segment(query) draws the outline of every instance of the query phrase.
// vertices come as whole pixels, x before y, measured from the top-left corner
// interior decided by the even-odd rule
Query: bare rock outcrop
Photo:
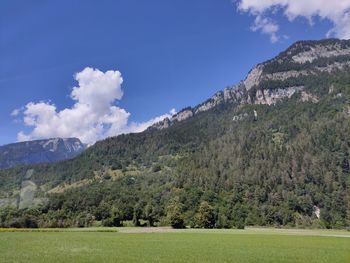
[[[255,102],[253,103],[258,104],[265,104],[270,105],[274,104],[280,100],[286,98],[291,98],[294,94],[303,90],[305,86],[301,86],[297,87],[291,87],[283,89],[265,90],[258,90],[256,94]]]

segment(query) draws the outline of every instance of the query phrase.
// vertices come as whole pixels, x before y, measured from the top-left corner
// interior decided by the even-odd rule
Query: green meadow
[[[143,262],[183,262],[214,263],[218,262],[257,263],[265,262],[278,263],[284,262],[327,263],[350,263],[350,232],[344,231],[310,230],[286,230],[264,229],[229,230],[174,230],[166,228],[121,228],[111,233],[109,229],[102,230],[96,229],[84,230],[74,229],[66,231],[8,232],[0,232],[0,262],[118,262],[122,263]]]

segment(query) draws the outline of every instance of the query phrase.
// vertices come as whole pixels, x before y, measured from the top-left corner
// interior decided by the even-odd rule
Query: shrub
[[[214,228],[216,224],[214,209],[208,202],[205,201],[200,204],[200,206],[198,212],[196,216],[196,220],[199,228]]]
[[[176,229],[180,229],[185,228],[184,219],[184,217],[182,213],[182,207],[179,203],[175,203],[168,206],[167,211],[167,216],[170,226]]]
[[[152,172],[156,173],[157,172],[161,171],[161,166],[158,164],[154,165],[152,168]]]

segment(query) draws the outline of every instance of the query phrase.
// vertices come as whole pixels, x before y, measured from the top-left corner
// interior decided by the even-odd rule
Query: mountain
[[[61,139],[63,138],[53,138],[55,139],[39,140],[22,142],[5,145],[0,147],[0,168],[7,168],[12,167],[18,165],[24,165],[40,163],[48,163],[55,162],[67,159],[71,159],[83,151],[86,147],[79,139],[75,138]]]
[[[274,58],[255,66],[241,82],[218,92],[206,101],[194,107],[185,108],[174,116],[154,125],[142,133],[122,135],[98,142],[73,159],[53,164],[43,164],[0,170],[0,226],[26,226],[30,224],[44,227],[87,226],[92,224],[117,225],[132,219],[135,225],[146,223],[150,225],[184,221],[187,226],[203,227],[201,211],[206,210],[211,215],[209,227],[241,227],[245,225],[339,228],[349,227],[350,221],[350,40],[327,39],[318,41],[299,41]]]
[[[182,121],[195,115],[201,112],[206,111],[223,103],[256,104],[264,104],[271,105],[284,98],[291,98],[297,91],[301,93],[303,101],[317,101],[317,96],[308,93],[306,87],[313,84],[316,75],[319,80],[333,73],[346,72],[350,64],[350,44],[349,40],[326,39],[319,41],[303,41],[297,42],[276,57],[266,62],[257,65],[252,69],[244,80],[237,84],[218,92],[206,101],[193,108],[189,107],[182,110],[171,118],[154,125],[154,127],[160,129],[165,128],[177,122]]]

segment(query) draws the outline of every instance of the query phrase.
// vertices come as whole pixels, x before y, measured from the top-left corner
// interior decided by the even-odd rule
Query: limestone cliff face
[[[254,67],[248,74],[246,78],[242,83],[245,89],[248,90],[249,90],[260,83],[260,82],[263,77],[263,71],[264,65],[262,64]]]
[[[310,62],[310,63],[319,58],[328,58],[338,56],[350,55],[350,47],[342,45],[341,42],[324,44],[321,42],[319,43],[309,47],[309,50],[304,51],[292,56],[292,60],[295,62],[300,63],[305,63]],[[299,46],[303,45],[302,41],[295,46]]]
[[[310,94],[304,90],[306,88],[301,84],[295,85],[296,80],[305,78],[309,76],[316,76],[324,72],[331,73],[335,71],[350,71],[350,40],[327,39],[318,41],[303,41],[297,42],[274,58],[270,60],[253,67],[244,80],[233,86],[218,92],[206,101],[193,108],[187,108],[181,111],[172,117],[154,125],[152,128],[162,129],[170,126],[178,122],[184,121],[201,112],[207,111],[223,103],[252,104],[264,104],[271,105],[286,98],[290,98],[297,93],[301,93],[301,101],[311,101],[315,103],[318,101],[317,96]]]
[[[256,94],[256,97],[254,103],[257,104],[265,104],[270,105],[274,104],[280,100],[284,98],[290,98],[296,93],[303,90],[304,89],[303,85],[298,87],[293,87],[283,88],[271,90],[268,89],[264,90],[258,90]]]
[[[187,119],[193,116],[193,112],[192,109],[188,108],[190,109],[185,109],[174,115],[170,120],[171,122],[175,122],[175,121],[179,122]]]

